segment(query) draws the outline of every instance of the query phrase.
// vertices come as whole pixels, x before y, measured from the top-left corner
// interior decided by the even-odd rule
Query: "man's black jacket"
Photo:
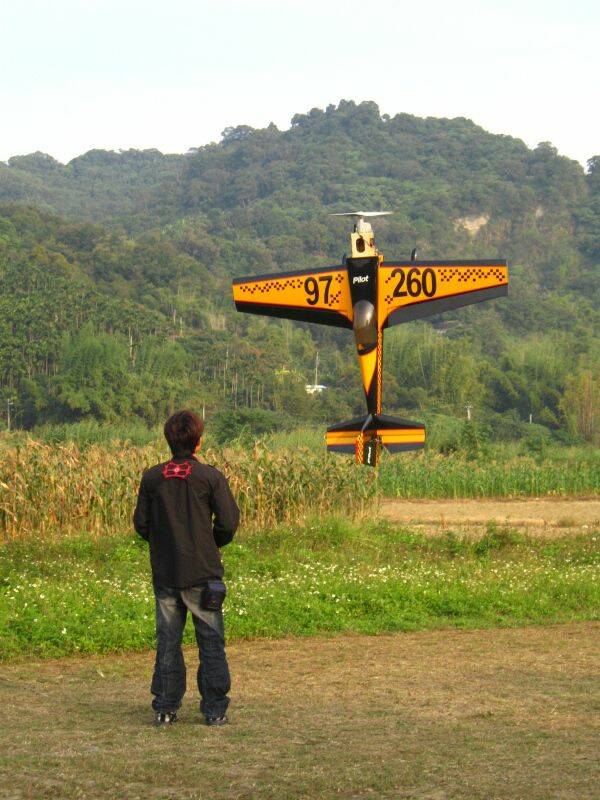
[[[179,588],[187,588],[212,578],[222,578],[223,570],[219,548],[231,542],[239,522],[239,510],[225,477],[214,467],[200,463],[192,454],[183,454],[149,469],[142,476],[133,522],[136,532],[149,542],[153,581],[157,585]]]

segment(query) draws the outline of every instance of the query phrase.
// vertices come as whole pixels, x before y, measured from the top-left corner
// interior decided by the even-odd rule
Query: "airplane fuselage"
[[[383,331],[378,324],[377,293],[378,274],[381,257],[379,255],[366,257],[353,257],[345,259],[353,311],[353,328],[368,412],[372,414],[381,412],[382,396]]]

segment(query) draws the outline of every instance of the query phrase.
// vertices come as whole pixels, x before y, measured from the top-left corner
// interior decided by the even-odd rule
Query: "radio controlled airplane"
[[[339,266],[240,278],[233,280],[233,297],[238,311],[353,329],[366,399],[368,415],[327,427],[326,439],[328,451],[354,454],[358,463],[376,467],[383,447],[392,453],[424,447],[426,429],[423,424],[382,414],[383,335],[386,328],[471,304],[503,296],[508,293],[508,269],[506,260],[472,260],[428,261],[416,260],[416,249],[412,253],[410,261],[384,262],[382,254],[376,248],[372,228],[367,218],[383,216],[392,212],[352,212],[334,215],[356,218],[351,238],[351,255]]]

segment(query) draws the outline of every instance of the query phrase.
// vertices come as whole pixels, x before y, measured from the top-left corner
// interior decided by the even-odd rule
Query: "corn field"
[[[383,496],[412,499],[423,498],[501,498],[549,496],[590,496],[600,492],[600,451],[590,449],[567,448],[554,453],[553,457],[538,459],[532,456],[515,456],[511,458],[489,457],[471,460],[459,455],[446,456],[437,453],[423,452],[385,459],[380,468],[379,490]]]
[[[74,444],[50,445],[31,440],[2,448],[0,463],[0,539],[55,537],[86,532],[95,535],[131,528],[131,520],[142,470],[167,458],[165,451],[155,446],[135,447],[97,445],[81,448]],[[243,525],[264,527],[281,522],[298,521],[310,514],[339,513],[351,518],[360,514],[368,501],[374,497],[376,483],[373,476],[355,468],[352,461],[304,451],[281,451],[272,453],[258,443],[254,448],[203,452],[202,459],[219,467],[228,478],[241,510]]]
[[[298,522],[310,515],[338,514],[353,519],[367,511],[371,516],[378,496],[409,498],[556,496],[585,496],[600,492],[600,454],[596,451],[564,450],[564,454],[543,460],[525,456],[471,460],[459,455],[446,456],[425,452],[385,458],[378,471],[356,466],[353,459],[297,448],[272,451],[259,442],[252,449],[237,448],[204,451],[201,458],[216,465],[227,475],[241,509],[244,528],[267,527],[280,522]],[[84,532],[96,535],[129,529],[142,470],[168,457],[156,444],[137,448],[116,443],[80,447],[74,443],[50,444],[24,438],[17,443],[5,441],[0,452],[0,539],[52,538]]]

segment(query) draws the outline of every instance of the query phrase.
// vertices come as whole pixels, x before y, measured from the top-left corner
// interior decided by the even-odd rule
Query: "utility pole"
[[[315,377],[314,381],[315,387],[317,386],[318,382],[318,376],[319,356],[319,352],[317,349],[316,353],[315,366]]]
[[[9,433],[11,429],[11,408],[14,404],[14,400],[12,398],[8,398],[6,402],[7,410],[7,429]]]

